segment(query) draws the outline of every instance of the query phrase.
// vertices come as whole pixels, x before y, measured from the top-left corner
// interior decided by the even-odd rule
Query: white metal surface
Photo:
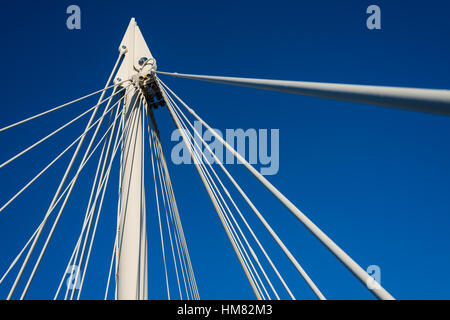
[[[143,167],[144,163],[143,156],[144,145],[143,132],[143,116],[140,91],[135,87],[131,87],[127,89],[127,101],[125,101],[125,126],[128,130],[123,142],[122,152],[123,166],[120,196],[120,204],[118,248],[117,284],[119,300],[144,300],[148,298],[147,277],[147,245],[144,176]],[[139,64],[142,59],[155,61],[138,27],[134,18],[131,20],[119,49],[126,50],[125,57],[114,81],[118,83],[125,79],[136,78],[141,70],[145,63]]]
[[[119,47],[119,51],[125,51],[125,58],[117,73],[114,82],[118,84],[123,81],[131,78],[137,75],[139,71],[144,68],[148,71],[151,70],[156,70],[156,62],[150,51],[134,18],[132,18],[127,29],[127,30]],[[141,58],[148,62],[146,65],[140,63]]]
[[[121,196],[120,223],[118,261],[118,298],[122,300],[128,300],[147,299],[146,292],[146,282],[143,287],[143,281],[146,277],[146,243],[145,200],[143,197],[143,174],[141,170],[143,164],[142,159],[143,146],[142,133],[142,116],[139,108],[140,104],[140,99],[137,93],[129,93],[131,98],[126,101],[126,121],[130,127],[128,133],[124,138],[124,143],[122,151],[125,160],[123,170]]]
[[[359,85],[324,83],[262,79],[226,77],[197,75],[159,72],[158,73],[177,77],[247,87],[317,97],[338,100],[382,106],[403,109],[425,112],[450,116],[450,90],[443,90],[376,86]]]

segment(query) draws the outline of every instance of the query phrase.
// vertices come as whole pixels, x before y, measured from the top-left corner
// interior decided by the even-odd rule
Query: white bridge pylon
[[[132,300],[144,300],[148,298],[147,279],[147,249],[146,214],[143,165],[144,141],[143,136],[144,130],[143,125],[142,98],[138,88],[129,85],[126,94],[126,100],[124,104],[124,127],[128,128],[124,137],[121,156],[123,160],[120,195],[120,211],[118,225],[117,277],[116,281],[119,299]],[[126,50],[125,55],[114,82],[120,82],[124,79],[130,79],[138,77],[144,72],[155,71],[156,64],[147,64],[143,69],[144,61],[155,61],[133,17],[130,23],[118,50]]]

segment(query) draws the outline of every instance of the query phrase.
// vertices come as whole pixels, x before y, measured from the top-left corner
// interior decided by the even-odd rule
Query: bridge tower
[[[156,69],[156,63],[138,27],[134,18],[132,18],[119,48],[120,52],[125,52],[123,60],[114,82],[119,83],[124,79],[132,79],[133,85],[129,86],[125,95],[127,97],[124,103],[123,127],[125,131],[121,155],[121,171],[120,206],[117,224],[118,224],[116,279],[118,299],[133,300],[144,300],[148,298],[147,285],[147,243],[145,193],[143,163],[144,145],[143,108],[144,102],[140,93],[143,79],[149,79],[153,77]]]

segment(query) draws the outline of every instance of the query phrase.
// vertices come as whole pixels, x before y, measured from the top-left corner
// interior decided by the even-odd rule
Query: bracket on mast
[[[130,79],[136,89],[140,89],[144,96],[149,107],[154,108],[163,107],[165,104],[162,94],[156,79],[156,75],[157,65],[156,60],[152,55],[134,18],[132,18],[125,34],[119,48],[119,52],[125,56],[114,81],[116,84],[126,79]]]

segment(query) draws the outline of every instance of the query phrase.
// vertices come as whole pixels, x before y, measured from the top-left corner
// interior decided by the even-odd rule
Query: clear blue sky
[[[0,18],[2,36],[1,127],[103,87],[117,56],[117,48],[131,17],[135,16],[161,71],[343,83],[450,89],[450,26],[448,1],[323,1],[131,1],[16,1],[3,3]],[[448,299],[450,223],[450,118],[432,115],[241,88],[164,77],[165,82],[198,111],[215,128],[280,128],[280,172],[268,178],[274,184],[363,267],[374,264],[381,266],[381,284],[399,299]],[[250,299],[254,297],[197,174],[194,167],[169,165],[201,297],[205,299],[231,298]],[[240,166],[229,166],[233,173],[327,297],[331,299],[373,299],[371,295],[304,227]],[[0,215],[0,272],[4,271],[42,219],[69,159],[67,155],[29,190]],[[91,163],[77,187],[29,292],[28,298],[52,298],[78,234],[89,192],[89,182],[95,169]],[[103,298],[114,234],[118,171],[114,170],[109,187],[82,298]],[[79,134],[85,124],[81,122],[0,171],[0,203],[5,202]],[[1,162],[94,104],[93,99],[40,120],[0,134]],[[148,198],[150,298],[165,298],[162,263],[160,255],[153,194],[149,192]],[[313,294],[253,217],[252,222],[298,299],[315,299]],[[166,109],[156,111],[167,157],[174,143],[169,141],[173,127]],[[380,5],[382,13],[382,31],[368,31],[365,25],[366,9],[371,4]],[[82,30],[72,32],[66,28],[66,7],[72,4],[80,5],[82,14]],[[17,268],[0,287],[0,297],[5,298]],[[249,217],[252,213],[242,205]]]

